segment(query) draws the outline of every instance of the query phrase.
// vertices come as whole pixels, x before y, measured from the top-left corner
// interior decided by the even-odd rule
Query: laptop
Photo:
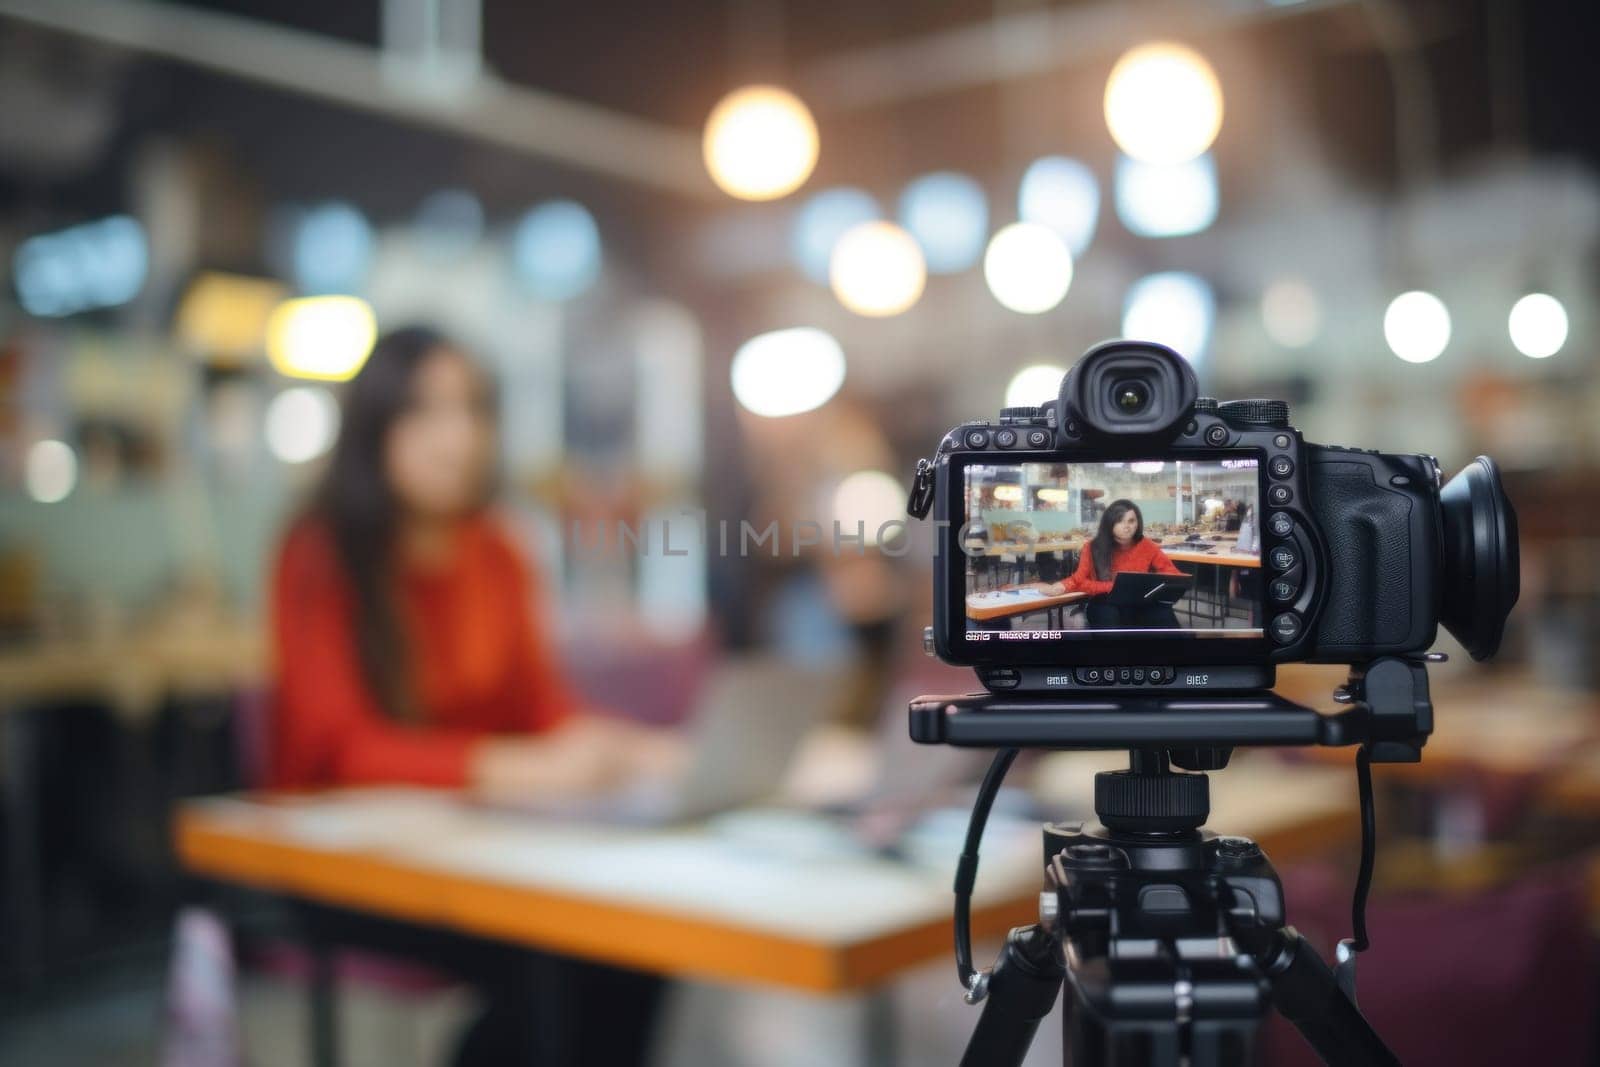
[[[1121,572],[1115,576],[1112,589],[1107,596],[1107,603],[1115,606],[1134,608],[1156,604],[1173,605],[1193,588],[1194,580],[1193,575],[1177,575],[1154,573]]]
[[[688,729],[691,755],[681,775],[632,782],[611,793],[570,797],[491,798],[481,802],[496,809],[628,825],[649,826],[689,821],[763,800],[778,790],[806,735],[835,711],[843,694],[842,672],[797,666],[777,659],[751,657],[724,661],[713,670]]]

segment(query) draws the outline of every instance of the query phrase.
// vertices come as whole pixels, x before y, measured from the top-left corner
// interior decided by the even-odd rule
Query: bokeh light
[[[991,292],[1004,307],[1023,314],[1037,314],[1050,310],[1061,302],[1069,288],[1073,277],[1072,257],[1064,241],[1054,231],[1039,224],[1019,222],[1007,226],[998,231],[990,242],[984,260],[984,275]]]
[[[846,371],[845,354],[837,341],[825,331],[810,327],[795,327],[761,334],[745,342],[736,352],[731,367],[731,386],[736,399],[747,410],[757,415],[779,417],[797,414],[817,408],[828,401],[842,385]]]
[[[1171,42],[1157,42],[1136,47],[1119,58],[1108,79],[1104,99],[1104,116],[1113,139],[1125,155],[1148,164],[1172,164],[1195,158],[1210,147],[1218,135],[1223,117],[1223,96],[1217,77],[1206,59],[1191,48]]]
[[[1424,291],[1415,290],[1399,294],[1388,306],[1383,319],[1384,336],[1391,350],[1401,360],[1412,363],[1425,363],[1436,359],[1447,347],[1451,334],[1451,322],[1447,308],[1437,296]]]
[[[988,231],[988,205],[982,188],[975,180],[963,174],[948,171],[923,175],[909,184],[900,197],[898,216],[900,223],[921,246],[929,272],[954,273],[970,268],[982,253]]]
[[[24,240],[17,248],[12,260],[14,283],[20,304],[31,316],[56,317],[92,309],[117,306],[132,300],[142,288],[148,274],[149,256],[144,226],[130,216],[119,215]]]
[[[296,386],[281,391],[269,402],[264,419],[264,433],[269,449],[275,457],[286,463],[297,464],[307,462],[327,452],[337,436],[339,424],[339,410],[337,401],[328,389],[318,386]]]
[[[1542,359],[1558,353],[1567,340],[1569,325],[1567,313],[1558,299],[1546,293],[1530,293],[1519,299],[1513,306],[1508,319],[1508,329],[1513,344],[1520,353],[1530,358]]]
[[[1206,352],[1215,318],[1216,302],[1212,288],[1202,277],[1186,272],[1160,272],[1140,279],[1131,286],[1125,298],[1122,335],[1129,339],[1153,341],[1166,345],[1192,362],[1198,363]]]
[[[56,503],[66,498],[77,484],[78,462],[74,450],[64,442],[52,439],[36,441],[27,451],[24,463],[24,480],[29,497],[40,503]]]
[[[562,301],[577,297],[595,283],[602,269],[602,248],[599,230],[594,217],[583,205],[571,200],[552,200],[539,205],[523,216],[513,232],[511,249],[513,272],[527,291],[545,300]]]
[[[705,164],[714,181],[724,192],[741,199],[759,201],[779,198],[799,188],[814,170],[819,150],[818,131],[809,109],[796,95],[777,86],[759,85],[742,88],[727,95],[714,108],[707,121],[702,144]]]
[[[840,238],[855,226],[882,218],[882,212],[876,200],[863,190],[851,187],[838,187],[820,191],[807,199],[796,214],[791,234],[791,254],[806,277],[819,284],[828,284],[832,253]]]
[[[830,283],[835,296],[849,310],[866,317],[887,317],[907,311],[920,298],[926,282],[926,267],[922,251],[913,237],[898,225],[884,221],[862,223],[848,231],[836,244],[830,262]]]
[[[878,531],[891,521],[904,520],[906,516],[907,487],[897,478],[881,470],[862,470],[849,475],[837,487],[833,496],[833,517],[844,533],[853,536],[858,522],[863,526],[865,547],[878,545]],[[892,539],[898,531],[892,528],[886,532]]]
[[[1289,348],[1303,348],[1315,341],[1320,333],[1322,322],[1322,310],[1320,301],[1314,289],[1306,282],[1297,278],[1285,278],[1273,282],[1263,292],[1260,309],[1264,328],[1269,336],[1276,344]]]
[[[318,296],[285,301],[274,310],[267,322],[267,350],[269,358],[277,371],[288,377],[335,381],[349,380],[357,374],[365,362],[377,337],[376,319],[371,308],[360,298],[349,296]]]
[[[1219,199],[1216,168],[1213,156],[1207,154],[1188,161],[1172,164],[1150,164],[1119,156],[1115,174],[1115,202],[1118,216],[1131,233],[1144,237],[1171,237],[1197,233],[1209,227],[1217,218]]]
[[[291,267],[294,283],[305,294],[351,293],[361,290],[369,272],[375,249],[375,239],[371,225],[363,214],[350,203],[335,201],[318,205],[303,214],[294,228]]]
[[[275,280],[207,270],[193,281],[180,301],[174,323],[175,332],[184,345],[198,355],[214,361],[237,364],[258,356],[263,349],[271,316],[287,297],[285,287]]]
[[[1097,224],[1100,206],[1100,189],[1093,172],[1078,160],[1060,156],[1048,156],[1035,160],[1025,171],[1019,187],[1018,206],[1020,220],[1052,228],[1063,240],[1074,258],[1080,257],[1090,244]]]
[[[1006,388],[1004,407],[1040,406],[1058,396],[1061,383],[1066,371],[1064,367],[1052,364],[1033,364],[1020,369],[1011,379]]]

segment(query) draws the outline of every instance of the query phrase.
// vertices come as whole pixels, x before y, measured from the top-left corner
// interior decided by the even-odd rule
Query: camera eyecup
[[[1520,557],[1516,513],[1504,490],[1497,465],[1488,456],[1478,457],[1440,489],[1444,558],[1440,621],[1463,645],[1475,661],[1493,657],[1501,642],[1506,620],[1520,593]]]

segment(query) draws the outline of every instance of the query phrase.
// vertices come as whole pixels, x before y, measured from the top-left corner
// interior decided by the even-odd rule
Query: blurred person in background
[[[431,330],[410,327],[383,336],[344,397],[340,433],[320,489],[284,539],[272,583],[272,629],[275,658],[272,735],[274,784],[282,789],[396,783],[464,788],[501,797],[596,792],[639,775],[665,773],[678,751],[660,732],[589,713],[563,677],[536,608],[541,590],[536,575],[490,510],[498,448],[495,389],[487,374],[457,346]],[[490,966],[451,958],[425,960],[464,974],[486,993],[490,1005],[461,1042],[457,1063],[531,1063],[544,1025],[534,989],[551,989],[551,969],[564,994],[560,1021],[583,1063],[626,1064],[641,1060],[660,989],[658,978],[517,953]]]

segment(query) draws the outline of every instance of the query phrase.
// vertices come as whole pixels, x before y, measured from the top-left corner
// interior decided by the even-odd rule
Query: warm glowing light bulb
[[[1006,389],[1004,407],[1024,407],[1039,406],[1057,397],[1066,370],[1061,366],[1049,364],[1034,364],[1021,369],[1011,379]]]
[[[810,327],[796,327],[761,334],[745,342],[734,355],[730,372],[731,386],[736,399],[748,412],[767,417],[783,417],[815,409],[830,399],[842,385],[846,374],[845,355],[838,342],[825,331]]]
[[[1020,222],[1003,227],[991,240],[984,258],[985,279],[993,295],[1006,308],[1023,314],[1039,314],[1054,308],[1065,296],[1073,277],[1072,257],[1064,241],[1054,230],[1040,224]]]
[[[830,262],[830,282],[835,296],[849,310],[868,317],[887,317],[902,313],[914,305],[921,296],[926,280],[926,266],[922,252],[914,238],[898,225],[883,220],[859,224],[843,235],[835,246]]]
[[[366,302],[354,296],[316,296],[285,301],[274,310],[267,322],[267,350],[273,366],[284,376],[319,380],[344,381],[354,377],[362,367],[377,337],[376,317]]]
[[[1554,297],[1543,293],[1530,293],[1519,299],[1512,308],[1508,321],[1508,328],[1512,342],[1519,352],[1530,358],[1543,359],[1555,354],[1562,348],[1568,336],[1569,322],[1563,305]]]
[[[809,110],[795,94],[776,86],[758,85],[738,89],[722,99],[709,115],[703,138],[703,158],[714,181],[725,192],[740,199],[761,201],[779,198],[802,186],[816,165],[819,148],[817,128]]]
[[[1119,59],[1109,76],[1104,99],[1104,114],[1110,132],[1118,147],[1131,158],[1147,163],[1168,164],[1186,161],[1206,151],[1217,138],[1223,118],[1223,95],[1216,75],[1204,57],[1189,47],[1169,42],[1157,42],[1133,48]]]
[[[1383,321],[1384,338],[1395,355],[1406,362],[1424,364],[1436,359],[1444,350],[1450,340],[1451,324],[1447,308],[1439,298],[1428,292],[1418,290],[1400,294],[1388,306]]]

